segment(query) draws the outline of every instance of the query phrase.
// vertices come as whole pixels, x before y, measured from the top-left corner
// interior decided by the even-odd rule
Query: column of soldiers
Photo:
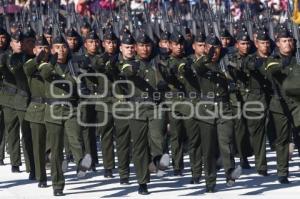
[[[116,156],[121,185],[129,185],[131,158],[134,164],[138,186],[138,193],[144,195],[149,194],[147,187],[152,172],[161,177],[165,174],[171,158],[174,176],[183,176],[185,151],[189,154],[192,177],[191,184],[200,184],[203,170],[207,193],[215,191],[217,173],[220,167],[224,168],[227,186],[233,186],[236,180],[241,176],[242,170],[251,168],[247,158],[254,155],[256,172],[262,176],[268,176],[266,152],[268,139],[272,150],[276,150],[278,182],[282,184],[288,184],[288,169],[292,142],[300,151],[299,132],[299,64],[296,58],[295,40],[286,24],[280,24],[276,29],[274,42],[270,37],[270,32],[265,26],[258,24],[251,36],[243,23],[236,26],[236,35],[231,35],[226,27],[222,27],[218,37],[213,33],[206,34],[200,26],[193,33],[186,27],[183,32],[175,28],[171,31],[162,30],[158,36],[142,26],[131,32],[128,27],[123,27],[118,32],[111,23],[107,23],[102,31],[85,24],[77,32],[75,28],[62,29],[49,27],[34,31],[30,25],[22,28],[15,24],[8,30],[0,27],[0,71],[1,75],[0,92],[0,165],[3,165],[5,146],[10,157],[11,172],[20,172],[22,145],[29,180],[37,180],[39,189],[47,187],[46,163],[50,162],[53,192],[55,196],[62,196],[65,184],[64,172],[67,168],[67,162],[74,161],[77,167],[78,178],[85,176],[88,170],[96,171],[99,160],[97,153],[97,138],[100,141],[105,178],[113,178]],[[236,164],[234,157],[240,158],[241,167]],[[169,157],[169,142],[171,153]],[[20,140],[20,128],[22,135]]]

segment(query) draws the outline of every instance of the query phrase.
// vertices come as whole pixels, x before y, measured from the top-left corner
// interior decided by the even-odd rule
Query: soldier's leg
[[[149,149],[148,136],[148,126],[147,121],[137,120],[131,119],[129,122],[131,134],[132,142],[132,148],[134,165],[136,170],[136,173],[138,184],[145,184],[149,182],[150,180],[150,173],[148,168],[150,157]]]
[[[253,152],[252,153],[252,148],[250,140],[250,137],[247,126],[247,122],[245,118],[237,115],[237,108],[233,108],[234,115],[238,116],[235,118],[234,119],[234,136],[235,146],[238,156],[241,160],[242,162],[240,163],[244,164],[245,162],[245,168],[249,166],[247,161],[247,157],[251,156]]]
[[[46,133],[46,147],[45,154],[46,162],[46,166],[47,168],[49,163],[50,165],[50,159],[51,149],[50,138],[50,134]]]
[[[118,167],[120,178],[123,179],[129,178],[130,170],[129,163],[130,165],[131,140],[129,124],[129,121],[125,119],[118,119],[114,118],[116,131],[116,144],[118,160]]]
[[[97,143],[96,128],[94,127],[90,127],[92,128],[89,128],[90,145],[91,149],[91,154],[93,161],[93,165],[99,164],[98,154]]]
[[[25,160],[26,168],[26,172],[31,172],[34,177],[35,170],[34,159],[33,151],[32,138],[30,126],[30,122],[24,120],[25,114],[27,112],[21,111],[17,111],[18,116],[20,125],[21,125],[22,139],[23,152]]]
[[[152,119],[148,121],[149,129],[148,138],[149,138],[148,142],[149,142],[150,149],[150,153],[152,157],[152,159],[154,159],[162,156],[164,152],[164,136],[165,122],[165,117],[160,118],[162,119]]]
[[[200,178],[202,174],[202,162],[201,143],[201,138],[199,122],[197,120],[193,119],[187,119],[183,121],[186,128],[188,138],[189,152],[191,168],[192,172],[192,176],[194,180],[197,180],[197,178],[201,179]]]
[[[218,119],[217,122],[217,132],[219,145],[220,153],[222,160],[225,172],[228,175],[235,167],[234,154],[235,154],[234,150],[234,146],[233,141],[234,143],[233,130],[233,122],[232,120],[222,119]]]
[[[0,148],[0,162],[4,160],[5,158],[5,152],[6,138],[5,131],[1,131],[3,132],[0,132],[1,135],[0,136],[3,136],[1,137]]]
[[[46,129],[50,139],[49,141],[51,150],[51,156],[50,160],[51,164],[51,171],[52,185],[54,190],[58,189],[63,190],[65,183],[65,181],[62,169],[63,155],[64,135],[64,129],[63,124],[58,124],[50,123],[46,122]]]
[[[266,142],[265,123],[265,116],[262,117],[264,118],[258,119],[248,119],[247,122],[248,127],[250,135],[251,135],[253,148],[255,157],[255,166],[257,171],[266,171],[267,169],[266,150]],[[248,115],[252,117],[257,116],[259,116],[257,114],[253,113],[247,112]]]
[[[201,141],[201,149],[203,158],[204,168],[205,174],[206,186],[214,187],[216,183],[217,172],[216,170],[217,152],[218,148],[216,147],[218,142],[217,137],[217,132],[215,127],[211,124],[202,121],[198,121],[200,127]]]
[[[36,179],[40,182],[46,182],[47,180],[45,164],[46,141],[46,128],[44,124],[42,124],[31,122],[30,124],[32,135],[33,150],[34,156],[35,167]]]
[[[100,136],[102,153],[103,161],[103,165],[105,169],[115,169],[114,152],[113,138],[114,130],[114,121],[111,113],[103,112],[99,112],[101,111],[97,112],[97,120],[99,123],[103,123],[104,121],[104,117],[107,117],[107,121],[103,126],[99,127],[97,127],[97,130]]]
[[[83,146],[84,153],[89,153],[90,155],[91,151],[90,142],[89,127],[81,127],[82,131],[81,130],[82,134]]]
[[[64,137],[64,149],[67,161],[70,162],[74,161],[74,158],[71,150],[70,147],[69,141],[67,137],[67,134],[65,134]]]
[[[4,121],[7,132],[7,136],[8,150],[10,154],[10,161],[12,166],[19,166],[21,165],[21,161],[20,142],[20,133],[19,128],[20,126],[16,110],[8,107],[3,107],[4,117]]]
[[[292,116],[294,123],[295,129],[293,131],[293,141],[295,145],[295,147],[298,151],[298,155],[300,156],[300,105],[298,104],[294,110],[293,110],[291,114],[292,114]]]
[[[83,146],[83,150],[84,154],[90,154],[92,158],[92,166],[91,166],[94,172],[96,169],[96,165],[98,162],[96,140],[95,132],[91,131],[95,128],[91,127],[80,127],[82,128],[81,135],[82,133]]]
[[[5,159],[5,154],[6,138],[6,133],[4,121],[4,116],[1,105],[0,107],[0,165],[4,164],[3,160]]]
[[[182,171],[184,167],[183,160],[183,154],[184,146],[183,148],[184,142],[184,135],[185,131],[184,127],[183,120],[176,119],[170,115],[170,141],[172,156],[172,160],[174,171],[179,170],[177,171]]]
[[[73,117],[65,121],[64,127],[64,131],[67,136],[67,138],[69,142],[71,151],[74,157],[74,160],[77,166],[78,166],[80,162],[84,155],[84,153],[82,145],[83,142],[81,134],[81,128],[78,123],[76,117]]]
[[[275,148],[276,135],[275,130],[275,122],[272,114],[268,109],[267,112],[268,110],[267,114],[268,113],[266,117],[266,123],[265,125],[266,127],[265,131],[266,129],[266,134],[268,139],[271,150],[273,151],[277,150]]]
[[[96,122],[95,114],[96,114],[94,106],[91,105],[87,105],[82,107],[83,109],[81,115],[82,113],[82,122],[86,123],[88,125],[83,125],[82,128],[83,146],[85,154],[91,154],[93,162],[93,169],[95,169],[95,166],[97,162],[98,164],[97,149],[96,142],[95,127],[88,126],[91,124],[97,123]]]
[[[275,145],[276,149],[277,165],[277,175],[280,177],[287,177],[288,175],[289,155],[289,141],[290,129],[289,122],[286,117],[286,116],[282,114],[272,113],[274,119],[276,138]]]
[[[0,159],[1,160],[5,159],[3,157],[4,155],[5,154],[1,154],[2,150],[1,145],[4,135],[4,121],[2,108],[0,105],[0,158],[2,158],[2,159]]]

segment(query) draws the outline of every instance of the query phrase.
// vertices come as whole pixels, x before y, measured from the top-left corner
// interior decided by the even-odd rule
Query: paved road
[[[142,196],[138,195],[133,166],[132,167],[131,185],[123,186],[119,185],[119,177],[117,174],[117,169],[114,171],[116,176],[112,179],[107,179],[103,178],[103,168],[101,164],[97,168],[97,172],[90,172],[86,178],[78,180],[75,174],[75,168],[74,164],[69,164],[69,171],[65,174],[66,178],[65,194],[64,199],[69,199],[78,198],[82,199],[117,198],[140,198],[163,199],[184,198],[223,199],[250,198],[291,199],[300,197],[300,172],[299,168],[300,162],[300,158],[295,155],[290,163],[290,178],[291,184],[287,185],[281,185],[277,182],[276,171],[275,153],[268,151],[268,163],[270,176],[266,177],[259,176],[255,173],[255,169],[244,170],[243,174],[233,187],[226,187],[223,169],[218,173],[217,192],[210,194],[205,193],[205,185],[203,179],[199,185],[188,184],[191,178],[188,161],[188,156],[185,157],[186,167],[184,176],[180,178],[172,176],[172,170],[167,170],[167,175],[162,178],[157,178],[154,174],[148,187],[151,194],[148,196]],[[24,172],[16,174],[10,172],[9,158],[5,158],[6,166],[0,166],[0,199],[43,199],[54,198],[52,195],[52,186],[44,189],[37,188],[37,183],[27,180],[28,175],[25,171],[24,164],[20,169]],[[253,167],[253,156],[250,162]],[[49,178],[48,185],[51,185],[50,176]],[[49,176],[49,170],[47,170]]]

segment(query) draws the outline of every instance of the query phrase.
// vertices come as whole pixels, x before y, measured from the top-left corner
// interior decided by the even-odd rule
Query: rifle
[[[290,20],[289,19],[290,26],[291,24],[293,36],[296,41],[296,58],[297,64],[300,64],[300,37],[298,27],[297,23],[296,25],[292,20]],[[290,16],[289,18],[291,19],[292,16],[292,11],[290,3],[288,3],[288,15]]]
[[[270,8],[268,8],[267,12],[267,16],[269,27],[269,35],[270,37],[274,42],[275,38],[274,33],[274,29],[272,17],[272,9]]]
[[[219,38],[220,38],[219,30],[215,15],[214,14],[209,2],[208,0],[208,16],[209,20],[213,25],[213,31],[215,35]]]
[[[143,8],[144,15],[146,22],[147,31],[149,36],[152,40],[153,42],[154,38],[153,31],[151,26],[151,22],[149,18],[150,14],[149,16],[148,8],[146,4],[146,2],[144,2],[144,10]]]
[[[246,3],[245,12],[244,11],[245,17],[244,15],[244,20],[246,23],[247,30],[249,34],[250,39],[253,40],[253,31],[252,16],[251,11],[248,3]]]
[[[228,17],[227,17],[229,25],[229,31],[232,36],[234,35],[233,20],[233,19],[231,15],[230,11],[228,12],[227,10],[227,13]],[[230,1],[229,3],[229,9],[230,7]]]
[[[219,61],[219,65],[221,70],[225,75],[228,78],[226,79],[231,79],[231,80],[233,79],[229,73],[227,68],[229,60],[228,59],[228,55],[226,54],[225,56],[221,57]],[[213,24],[213,31],[216,37],[217,36],[220,40],[220,35],[218,26],[214,16],[213,13],[212,9],[211,9],[209,1],[208,2],[208,10],[209,18]]]

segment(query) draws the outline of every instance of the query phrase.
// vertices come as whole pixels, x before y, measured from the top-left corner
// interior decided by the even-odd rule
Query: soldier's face
[[[159,45],[160,48],[170,49],[169,48],[170,45],[168,40],[160,40]]]
[[[21,53],[22,51],[22,42],[14,39],[12,39],[10,43],[10,46],[14,54],[15,53]]]
[[[256,45],[258,53],[259,53],[263,55],[268,55],[270,51],[270,41],[256,40]]]
[[[78,40],[77,37],[67,37],[67,42],[70,48],[71,50],[72,48],[72,50],[76,48],[78,44]]]
[[[82,27],[81,29],[81,33],[82,37],[86,37],[87,35],[90,31],[90,29],[88,28]]]
[[[113,40],[104,40],[103,43],[103,47],[106,53],[110,54],[114,54],[116,52],[117,48],[117,42]]]
[[[89,55],[90,54],[96,54],[100,44],[99,40],[95,39],[87,39],[84,44],[85,47]]]
[[[19,29],[15,27],[11,27],[10,30],[11,34],[13,34]]]
[[[191,41],[193,38],[192,34],[190,33],[189,33],[185,35],[186,40]]]
[[[134,57],[135,55],[135,45],[131,44],[121,44],[120,49],[121,52],[124,59],[127,60],[125,59],[130,59]]]
[[[222,47],[218,46],[213,47],[215,48],[213,57],[212,58],[212,62],[217,62],[219,60],[221,53],[221,48]],[[207,44],[206,44],[205,48],[205,52],[207,55],[209,51],[212,46],[213,45]]]
[[[52,47],[52,54],[58,53],[56,54],[58,55],[57,62],[62,64],[66,63],[68,54],[68,46],[67,48],[66,44],[53,44]]]
[[[50,50],[48,46],[35,46],[35,49],[34,47],[33,51],[36,56],[39,55],[40,52],[43,51],[47,54],[48,57],[50,53]]]
[[[294,39],[292,38],[279,38],[277,42],[276,43],[278,47],[281,54],[286,55],[290,55],[294,50]]]
[[[196,55],[200,57],[201,56],[205,54],[205,43],[203,42],[194,42],[192,46],[194,51]]]
[[[229,47],[231,41],[230,38],[226,37],[220,37],[221,43],[222,43],[222,47],[225,48]]]
[[[148,44],[137,43],[136,47],[136,51],[138,56],[143,59],[145,59],[149,58],[152,52],[152,46],[149,42]]]
[[[35,39],[33,38],[26,38],[22,41],[23,45],[22,43],[23,50],[26,54],[30,55],[34,55],[33,50],[33,49],[35,46]]]
[[[238,41],[236,44],[236,48],[237,48],[240,55],[247,55],[249,53],[250,47],[250,42],[248,41]]]
[[[53,39],[52,35],[44,34],[45,37],[49,44],[50,45],[52,45],[52,39]]]
[[[6,35],[0,35],[0,48],[4,48],[5,47],[7,43],[7,39]]]
[[[170,47],[171,51],[171,55],[174,57],[179,57],[183,55],[184,51],[184,45],[183,43],[179,43],[175,42],[172,41]]]

